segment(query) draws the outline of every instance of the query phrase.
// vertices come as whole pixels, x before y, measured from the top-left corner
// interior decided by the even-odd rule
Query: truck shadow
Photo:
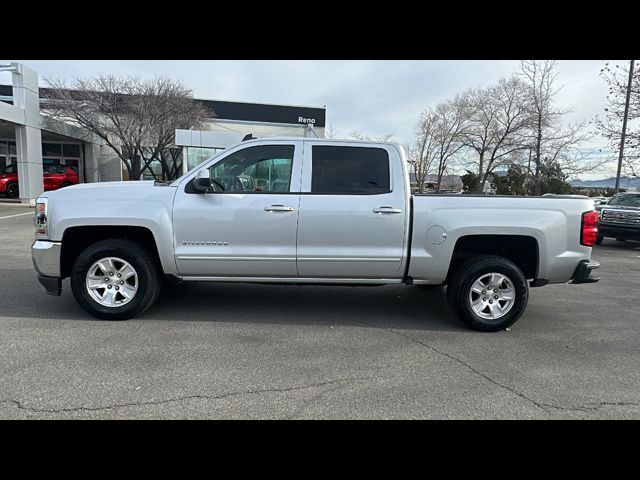
[[[425,330],[465,330],[448,308],[443,288],[425,289],[403,286],[359,287],[296,285],[213,284],[209,283],[182,283],[165,289],[155,305],[143,317],[156,320],[176,320],[289,324],[371,326],[382,328],[401,328]]]
[[[381,328],[401,328],[421,330],[460,331],[466,330],[448,309],[443,288],[424,289],[399,285],[376,287],[354,287],[299,285],[269,285],[195,282],[185,282],[164,287],[157,301],[147,312],[134,320],[217,322],[267,324],[374,326]],[[36,319],[44,321],[59,320],[100,321],[81,310],[72,295],[68,278],[64,280],[62,296],[52,297],[45,294],[31,269],[3,269],[1,273],[11,281],[3,282],[4,298],[11,299],[2,305],[0,316]]]
[[[624,241],[619,241],[615,239],[611,238],[605,238],[600,246],[597,246],[596,249],[603,248],[621,249],[628,250],[640,250],[640,241],[630,241],[632,240]]]

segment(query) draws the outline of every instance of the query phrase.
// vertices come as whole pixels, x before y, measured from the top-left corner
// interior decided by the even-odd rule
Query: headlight
[[[47,216],[48,198],[38,198],[36,201],[35,216],[34,220],[35,230],[36,239],[47,239],[48,234],[47,221]]]

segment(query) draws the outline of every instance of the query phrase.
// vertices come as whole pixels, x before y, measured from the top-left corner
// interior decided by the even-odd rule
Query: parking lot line
[[[27,215],[33,215],[33,212],[27,212],[25,213],[17,214],[6,216],[0,217],[0,221],[2,219],[5,219],[15,217]]]

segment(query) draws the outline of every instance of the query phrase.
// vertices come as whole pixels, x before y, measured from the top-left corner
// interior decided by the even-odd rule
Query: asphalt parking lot
[[[77,308],[66,279],[61,297],[47,296],[37,281],[31,261],[32,210],[14,205],[0,204],[0,419],[158,418],[179,419],[267,418],[411,419],[452,418],[513,419],[640,418],[640,244],[608,239],[594,250],[594,257],[602,263],[600,283],[585,285],[554,285],[532,290],[527,312],[510,330],[487,335],[464,329],[448,311],[441,290],[424,291],[414,287],[343,287],[180,284],[162,293],[158,302],[141,317],[125,322],[96,321]]]

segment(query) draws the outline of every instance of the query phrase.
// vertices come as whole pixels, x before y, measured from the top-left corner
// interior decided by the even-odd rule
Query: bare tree
[[[554,104],[554,98],[559,90],[555,85],[557,74],[555,70],[556,61],[523,61],[521,65],[521,75],[525,83],[531,111],[532,122],[531,131],[528,137],[529,148],[531,153],[528,168],[534,178],[534,195],[541,195],[542,175],[544,169],[549,170],[551,166],[557,166],[562,171],[573,175],[595,169],[602,164],[602,160],[594,160],[579,148],[582,143],[589,139],[591,135],[586,131],[582,123],[563,127],[562,120],[569,110],[557,109]]]
[[[599,73],[608,86],[608,93],[607,98],[608,106],[605,110],[604,118],[596,117],[595,124],[599,134],[607,139],[612,151],[617,152],[621,144],[622,119],[624,114],[629,76],[629,66],[611,65],[606,63]],[[640,178],[640,67],[636,66],[631,74],[631,88],[629,94],[628,124],[625,138],[624,153],[622,161],[624,173]]]
[[[452,158],[464,145],[463,139],[469,124],[469,120],[471,112],[467,97],[458,95],[454,99],[436,106],[434,110],[435,120],[435,145],[434,164],[436,169],[437,181],[437,188],[439,189],[444,175]]]
[[[418,193],[424,191],[429,174],[433,166],[438,151],[437,144],[437,138],[438,118],[433,109],[427,108],[422,112],[421,117],[416,127],[416,140],[414,146],[407,148],[408,154],[408,163],[412,166],[416,179]]]
[[[356,130],[349,133],[349,138],[356,140],[368,141],[385,142],[389,141],[393,139],[394,135],[393,133],[387,133],[383,135],[379,136],[370,136]]]
[[[463,94],[469,103],[471,112],[469,123],[463,135],[464,145],[477,154],[478,174],[477,192],[482,193],[489,175],[498,167],[504,165],[513,153],[526,147],[523,134],[531,125],[531,111],[526,93],[525,83],[515,75],[509,78],[501,78],[496,85],[487,88],[470,90]]]
[[[330,124],[329,123],[325,129],[325,138],[334,138],[337,136],[338,132],[334,130],[332,125]]]
[[[136,77],[121,77],[109,75],[99,75],[91,79],[77,79],[70,84],[54,79],[47,79],[49,86],[47,93],[50,102],[47,108],[52,116],[74,123],[102,139],[109,148],[119,157],[126,167],[129,179],[137,180],[146,169],[157,179],[173,179],[179,174],[182,158],[174,144],[175,129],[187,129],[197,127],[207,116],[211,116],[200,103],[193,100],[191,91],[180,83],[163,76],[152,80],[142,80]],[[152,166],[155,161],[160,165],[161,173],[155,172]]]

